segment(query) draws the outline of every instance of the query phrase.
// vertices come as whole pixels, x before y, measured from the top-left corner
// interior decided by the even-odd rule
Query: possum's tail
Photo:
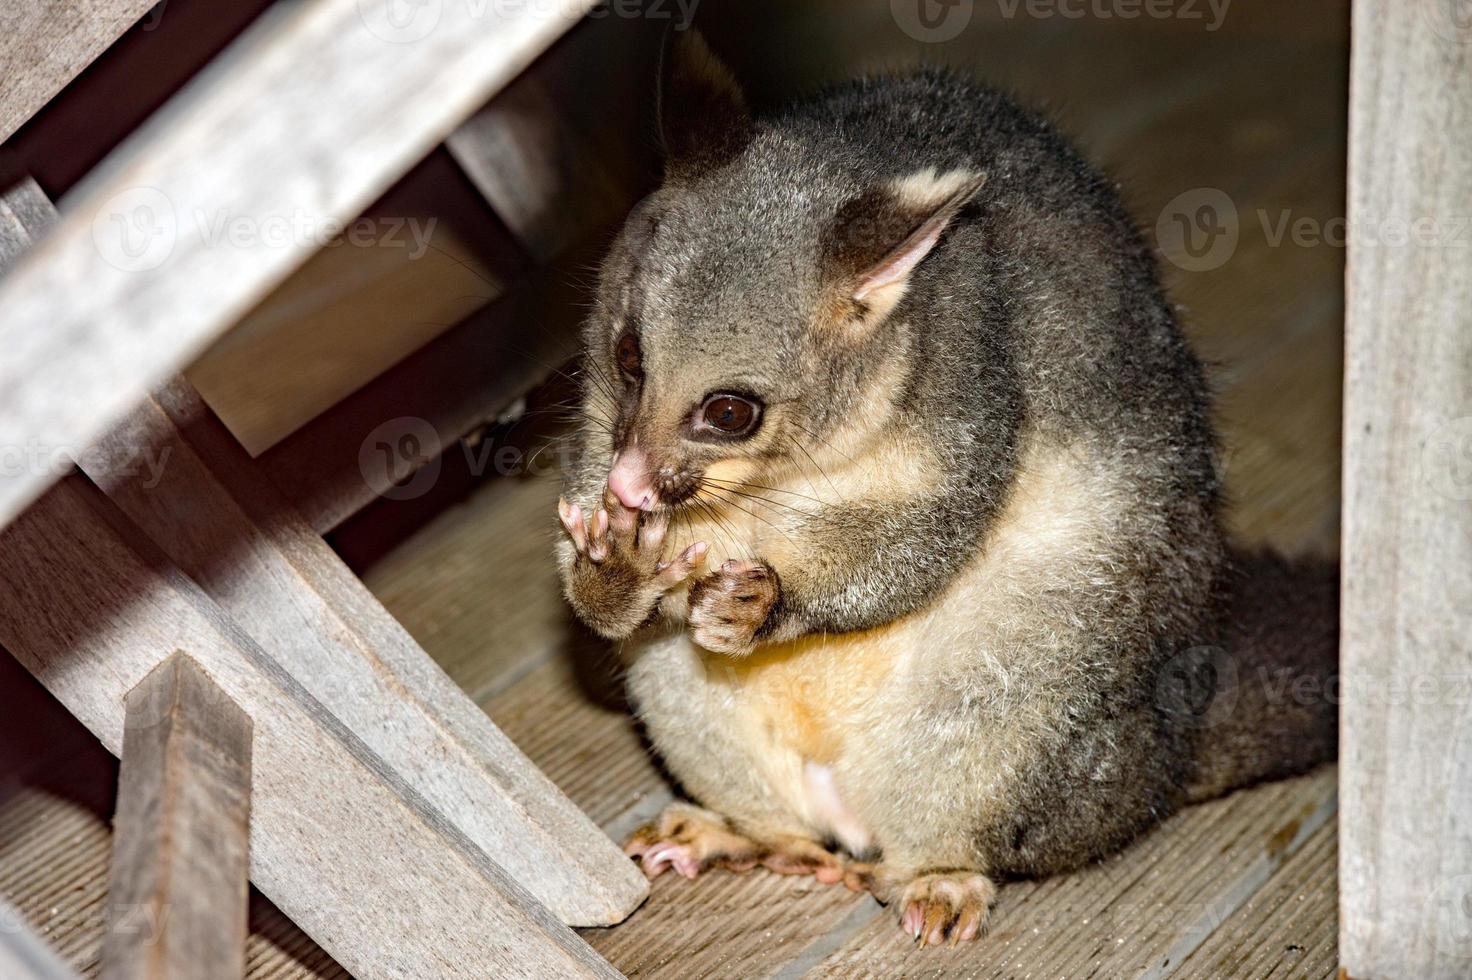
[[[1322,559],[1287,560],[1273,553],[1234,554],[1229,589],[1230,600],[1220,646],[1202,657],[1211,664],[1205,672],[1207,697],[1195,701],[1195,771],[1187,792],[1191,802],[1209,799],[1250,784],[1303,772],[1336,756],[1340,694],[1338,670],[1339,572],[1337,563]]]

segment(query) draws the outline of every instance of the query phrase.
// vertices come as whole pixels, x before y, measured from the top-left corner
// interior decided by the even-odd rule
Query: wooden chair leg
[[[248,888],[248,842],[251,781],[252,721],[186,653],[174,653],[127,694],[113,858],[109,888],[109,920],[103,955],[103,980],[181,980],[206,976],[223,980],[244,976]]]

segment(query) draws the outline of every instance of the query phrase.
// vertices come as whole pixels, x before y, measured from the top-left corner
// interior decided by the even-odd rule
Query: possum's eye
[[[618,366],[621,372],[628,380],[635,381],[641,379],[643,375],[641,350],[638,340],[632,332],[626,330],[618,340],[615,353]]]
[[[752,434],[761,418],[761,403],[747,397],[728,393],[717,393],[708,397],[699,411],[697,429],[712,434],[725,437],[738,437]]]

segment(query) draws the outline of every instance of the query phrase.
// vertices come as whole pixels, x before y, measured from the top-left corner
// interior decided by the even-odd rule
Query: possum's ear
[[[718,59],[698,30],[671,31],[664,50],[659,99],[659,124],[666,155],[666,176],[675,182],[714,169],[732,160],[744,150],[754,134],[754,123],[744,95],[732,71]]]
[[[823,240],[823,256],[835,293],[832,315],[847,323],[875,324],[887,316],[906,294],[914,271],[926,260],[963,208],[973,200],[985,182],[985,175],[969,170],[954,170],[942,173],[929,169],[865,192],[844,205]]]

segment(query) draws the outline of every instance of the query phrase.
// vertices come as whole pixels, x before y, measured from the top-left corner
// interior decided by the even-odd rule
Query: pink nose
[[[626,508],[638,510],[652,510],[656,499],[656,492],[648,473],[648,461],[641,450],[630,448],[619,453],[615,458],[608,480],[609,488]]]

